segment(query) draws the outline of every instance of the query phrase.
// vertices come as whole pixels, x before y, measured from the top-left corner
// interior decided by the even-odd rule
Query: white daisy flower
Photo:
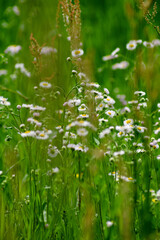
[[[111,110],[107,111],[104,113],[106,114],[112,118],[116,115],[115,111]]]
[[[142,91],[135,91],[134,94],[140,96],[141,97],[146,95],[146,93]]]
[[[30,110],[37,111],[35,110],[40,111],[45,111],[47,109],[45,107],[37,106],[33,106],[33,104],[30,108]]]
[[[45,140],[49,138],[48,134],[46,132],[42,131],[36,131],[36,139]]]
[[[127,50],[131,50],[131,51],[136,49],[137,45],[136,41],[130,41],[126,46]]]
[[[129,66],[129,62],[125,61],[122,61],[122,62],[114,64],[113,66],[112,64],[112,68],[113,70],[120,69],[125,69]]]
[[[36,135],[35,131],[26,131],[22,133],[19,134],[23,137],[35,137]]]
[[[96,108],[96,111],[102,111],[105,106],[105,104],[101,102]]]
[[[102,124],[102,122],[108,122],[108,119],[101,118],[97,120],[100,122],[98,123]]]
[[[19,45],[11,45],[7,47],[5,51],[6,55],[7,53],[13,56],[18,53],[21,49],[21,46]]]
[[[81,104],[78,108],[79,111],[82,112],[86,111],[87,108],[85,104]]]
[[[160,131],[160,127],[158,128],[153,132],[157,135]]]
[[[81,49],[77,49],[72,51],[72,55],[74,58],[82,56],[84,53],[85,52]]]
[[[48,151],[48,156],[52,158],[55,158],[58,154],[59,152],[56,146],[49,146]]]
[[[140,126],[136,126],[137,131],[141,133],[142,133],[148,128]]]
[[[128,119],[124,121],[123,122],[125,126],[128,125],[132,125],[134,121],[132,120],[134,119]]]
[[[125,132],[123,131],[121,131],[117,133],[118,138],[119,137],[121,137],[125,136]]]
[[[51,88],[52,85],[49,83],[45,81],[41,82],[40,82],[39,86],[43,88]]]
[[[77,151],[86,152],[90,149],[88,147],[84,146],[80,145],[82,144],[77,144],[75,147],[76,152]]]
[[[108,104],[111,105],[115,104],[115,100],[109,96],[106,98],[105,97],[103,101]]]
[[[78,119],[82,118],[83,119],[89,118],[89,115],[87,114],[81,114],[76,118]]]
[[[77,135],[81,136],[85,136],[89,133],[88,132],[85,128],[81,128],[77,130]]]
[[[110,134],[110,130],[111,129],[107,128],[106,129],[102,131],[99,135],[100,140],[101,139],[105,137],[105,135],[106,135]]]
[[[12,104],[8,101],[7,102],[8,99],[1,96],[0,97],[0,105],[9,106]]]

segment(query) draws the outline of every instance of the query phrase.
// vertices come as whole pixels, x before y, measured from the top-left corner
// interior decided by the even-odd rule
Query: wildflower
[[[49,138],[48,134],[46,132],[42,131],[36,131],[36,139],[45,140]]]
[[[42,55],[50,55],[52,53],[57,53],[57,49],[55,48],[50,47],[48,46],[44,46],[46,47],[42,47],[41,52]]]
[[[158,128],[153,132],[157,135],[160,131],[160,127]]]
[[[59,168],[57,167],[53,168],[52,169],[52,173],[58,173],[59,172]]]
[[[36,135],[35,131],[26,131],[22,133],[19,134],[23,137],[35,137]]]
[[[143,131],[146,130],[146,127],[138,126],[136,126],[137,131],[141,133],[145,132]]]
[[[125,154],[126,153],[122,150],[116,152],[114,152],[113,155],[114,156],[117,157],[115,156],[120,156]]]
[[[104,98],[104,102],[110,105],[111,105],[115,104],[115,100],[112,98],[108,96],[107,98]]]
[[[31,73],[24,67],[24,63],[18,63],[16,64],[15,65],[15,69],[20,69],[21,73],[25,74],[27,77],[31,77]]]
[[[91,83],[87,83],[86,86],[88,87],[92,87],[99,88],[101,86],[99,84],[92,82]]]
[[[22,104],[22,108],[29,108],[29,110],[32,106],[33,108],[33,104]]]
[[[148,48],[153,48],[154,47],[153,43],[145,41],[144,40],[143,45]]]
[[[81,136],[85,136],[89,133],[88,132],[85,128],[81,128],[77,130],[77,135]]]
[[[142,91],[135,91],[134,94],[139,96],[142,97],[142,96],[146,95],[146,93]]]
[[[29,118],[28,117],[27,122],[30,122],[31,124],[35,123],[34,124],[39,127],[43,124],[37,120],[33,118]]]
[[[105,113],[112,118],[116,115],[115,111],[111,110],[110,111],[106,111]]]
[[[86,74],[85,74],[81,72],[79,74],[78,72],[78,77],[81,79],[86,79]]]
[[[79,57],[83,55],[84,53],[85,52],[81,49],[77,49],[72,51],[72,56],[76,58],[77,57]]]
[[[101,125],[102,123],[103,122],[108,122],[108,119],[100,118],[98,120]]]
[[[106,61],[117,58],[118,56],[117,52],[121,51],[120,50],[120,48],[116,48],[111,54],[112,55],[103,56],[102,59],[104,61]]]
[[[56,146],[49,146],[48,151],[48,156],[52,158],[55,158],[58,154],[59,152]]]
[[[21,105],[17,105],[17,109],[20,110],[21,109]]]
[[[96,107],[96,111],[102,111],[105,106],[103,103],[101,103]]]
[[[134,41],[130,41],[126,46],[127,50],[135,50],[137,46],[137,45],[136,41],[132,40]]]
[[[125,132],[123,131],[121,131],[116,134],[118,135],[116,136],[121,137],[125,135]]]
[[[147,151],[143,149],[142,148],[141,150],[140,148],[136,150],[136,153],[143,153]]]
[[[105,95],[106,93],[108,95],[109,94],[109,90],[106,88],[104,88]]]
[[[133,123],[133,119],[128,119],[123,122],[125,126],[128,125],[132,125]]]
[[[44,82],[40,82],[39,86],[43,88],[51,88],[52,85],[50,83],[43,81]]]
[[[126,107],[124,107],[121,111],[122,114],[126,113],[130,113],[131,112],[130,108]]]
[[[5,51],[6,55],[7,53],[10,54],[12,56],[13,56],[18,53],[21,49],[21,46],[19,45],[11,45],[7,47]]]
[[[122,62],[114,64],[113,66],[112,64],[112,68],[113,70],[120,69],[126,69],[129,65],[130,64],[126,61],[122,61]]]
[[[156,192],[156,196],[159,201],[160,199],[160,189]]]
[[[79,99],[78,99],[74,98],[76,99],[71,99],[63,104],[63,106],[69,105],[67,106],[71,107],[78,106],[81,104],[81,100]]]
[[[7,70],[3,69],[1,69],[0,72],[0,76],[6,75],[8,72]]]
[[[96,129],[89,121],[79,120],[81,121],[75,121],[69,124],[66,128],[66,130],[68,130],[72,127],[76,126],[83,127],[89,127],[93,129],[93,130],[97,130]]]
[[[37,106],[33,106],[33,104],[30,108],[30,110],[37,111],[35,110],[40,111],[45,111],[47,109],[45,107]]]
[[[156,39],[152,41],[152,44],[155,46],[160,46],[160,40],[158,39]]]
[[[83,104],[79,106],[78,109],[81,113],[82,112],[86,111],[87,108],[85,104]]]
[[[158,145],[156,140],[152,140],[154,141],[150,142],[150,146],[154,148],[152,149],[158,149],[159,147],[159,145]]]
[[[1,96],[0,97],[0,105],[9,106],[12,104],[8,101],[7,102],[8,99]]]
[[[89,115],[87,114],[81,114],[76,118],[78,119],[82,118],[83,119],[89,118]]]
[[[84,146],[80,145],[82,144],[77,144],[75,148],[76,151],[87,152],[88,151],[88,147]]]
[[[113,221],[107,221],[106,223],[107,227],[111,227],[113,225]]]
[[[99,135],[99,138],[104,138],[106,136],[104,135],[108,135],[110,133],[110,129],[108,128],[107,128],[106,129],[102,131]]]

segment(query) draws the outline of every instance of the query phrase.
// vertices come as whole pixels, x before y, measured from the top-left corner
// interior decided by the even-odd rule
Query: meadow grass
[[[159,136],[160,132],[159,63],[160,54],[159,25],[159,2],[121,1],[113,2],[105,0],[101,1],[81,0],[68,1],[34,0],[21,0],[19,1],[0,1],[0,12],[1,16],[0,25],[1,30],[0,39],[0,124],[1,129],[0,140],[0,239],[9,240],[15,239],[22,240],[72,239],[89,240],[97,239],[110,240],[160,240],[160,167]]]

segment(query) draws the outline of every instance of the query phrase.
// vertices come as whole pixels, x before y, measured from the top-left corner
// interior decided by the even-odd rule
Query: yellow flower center
[[[76,50],[75,53],[75,55],[77,55],[81,53],[80,50]]]
[[[126,122],[127,124],[131,123],[131,120],[127,120]]]
[[[40,137],[44,137],[46,135],[42,133],[41,132]]]

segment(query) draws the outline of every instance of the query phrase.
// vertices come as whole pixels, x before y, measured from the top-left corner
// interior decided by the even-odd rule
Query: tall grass
[[[146,6],[137,1],[125,1],[114,3],[106,1],[99,2],[93,1],[71,1],[65,0],[59,1],[27,1],[1,2],[1,23],[0,88],[0,124],[1,128],[0,145],[0,239],[36,239],[61,239],[68,240],[72,239],[137,240],[147,240],[160,239],[160,216],[159,212],[160,196],[160,186],[159,119],[160,106],[159,99],[159,62],[160,40],[153,40],[158,36],[153,26],[158,26],[158,18],[156,14],[154,24],[145,22],[146,11],[152,11],[153,3]],[[132,14],[132,20],[128,17]]]

